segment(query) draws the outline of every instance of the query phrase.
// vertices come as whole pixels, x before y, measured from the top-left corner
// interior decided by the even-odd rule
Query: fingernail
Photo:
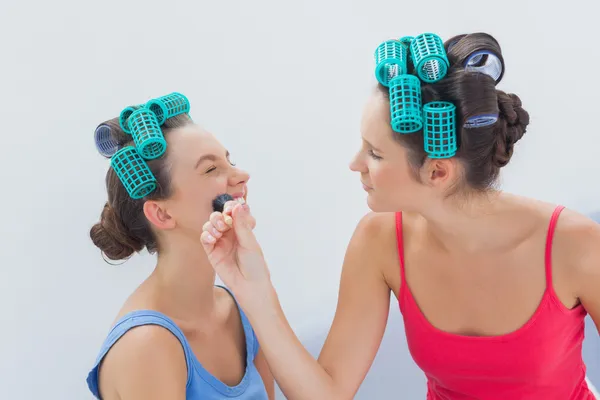
[[[249,206],[247,203],[244,203],[242,206],[245,211],[248,211],[250,207]]]
[[[214,242],[215,240],[215,239],[212,235],[208,234],[206,240],[209,242]]]

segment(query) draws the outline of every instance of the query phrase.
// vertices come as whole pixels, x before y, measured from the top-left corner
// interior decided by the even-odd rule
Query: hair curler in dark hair
[[[444,43],[450,65],[445,77],[434,83],[422,83],[421,88],[422,104],[437,101],[450,102],[456,106],[456,125],[457,147],[456,158],[460,160],[464,168],[464,185],[473,190],[486,190],[491,188],[497,180],[501,168],[509,163],[515,143],[523,137],[529,123],[529,114],[523,109],[520,97],[495,89],[504,74],[504,61],[499,44],[493,37],[484,32],[457,36]],[[418,171],[423,165],[428,156],[424,149],[423,130],[409,134],[393,134],[394,139],[408,150],[408,159],[417,180],[419,179]],[[478,65],[473,55],[479,52],[495,55],[501,66],[501,72],[495,75],[490,72],[498,70],[490,67],[486,69],[477,67],[485,64],[482,57],[477,61],[482,65]],[[389,97],[388,88],[380,84],[379,89],[384,96]]]
[[[106,185],[108,196],[108,201],[105,205],[101,214],[100,221],[93,226],[90,231],[90,236],[95,245],[109,258],[113,260],[122,260],[145,248],[152,254],[159,250],[158,242],[149,222],[144,214],[143,207],[146,200],[152,200],[165,199],[171,195],[171,183],[169,154],[168,149],[166,155],[146,162],[151,172],[156,179],[156,189],[146,196],[139,199],[132,199],[113,168],[109,168],[106,175]],[[124,132],[121,128],[117,117],[98,125],[106,132],[94,135],[105,135],[109,129],[112,143],[116,143],[119,148],[134,145],[132,136]],[[193,123],[187,114],[180,114],[165,120],[162,129],[166,139],[170,131]]]

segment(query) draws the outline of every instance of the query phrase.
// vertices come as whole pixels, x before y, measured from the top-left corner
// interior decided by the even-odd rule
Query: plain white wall
[[[153,257],[136,256],[122,266],[107,265],[89,239],[89,228],[98,218],[106,197],[103,178],[109,163],[96,153],[92,131],[99,122],[117,115],[123,107],[178,90],[190,98],[192,118],[216,134],[231,151],[238,164],[252,172],[249,201],[258,220],[257,231],[271,267],[273,279],[290,322],[301,338],[326,331],[335,309],[342,258],[355,225],[367,209],[358,179],[346,166],[359,145],[360,111],[374,84],[372,53],[381,40],[431,31],[445,37],[474,30],[493,33],[503,47],[508,72],[499,88],[518,93],[532,117],[531,125],[504,177],[505,189],[566,205],[587,212],[599,208],[597,99],[598,31],[596,0],[572,0],[561,4],[529,0],[483,2],[432,0],[427,2],[314,0],[290,2],[272,0],[188,1],[29,1],[3,0],[0,4],[0,113],[2,120],[1,168],[2,194],[0,305],[3,317],[0,333],[0,399],[91,399],[84,380],[120,304],[152,269]],[[413,375],[398,373],[396,385],[415,385]],[[402,362],[412,365],[406,353]]]

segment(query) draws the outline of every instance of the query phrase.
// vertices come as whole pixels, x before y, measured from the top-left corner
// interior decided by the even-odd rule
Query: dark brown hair
[[[167,146],[166,154],[157,159],[145,161],[157,181],[157,189],[142,199],[135,199],[131,198],[113,169],[109,168],[106,175],[106,184],[108,199],[101,213],[100,221],[93,226],[90,231],[90,236],[94,244],[111,260],[117,260],[126,259],[134,253],[141,251],[144,247],[151,253],[158,251],[158,245],[156,237],[143,211],[143,205],[145,201],[150,199],[154,200],[168,198],[171,193],[171,181],[169,164],[169,147]],[[128,145],[134,145],[131,136],[122,131],[119,125],[119,117],[101,123],[110,127],[112,138],[118,142],[120,147]],[[193,123],[187,114],[181,114],[165,121],[161,128],[166,139],[168,131]]]
[[[497,180],[501,168],[507,165],[513,153],[514,144],[525,134],[529,121],[529,114],[523,109],[520,97],[496,89],[496,81],[491,77],[480,72],[466,71],[464,67],[466,61],[473,52],[484,49],[494,52],[504,64],[499,43],[491,36],[483,32],[452,37],[445,44],[450,67],[446,76],[438,82],[430,84],[421,82],[423,104],[433,101],[448,101],[456,106],[457,126],[456,131],[458,148],[456,156],[462,163],[465,169],[464,182],[470,189],[481,191],[490,189]],[[405,135],[394,133],[394,139],[409,150],[408,159],[417,180],[419,179],[418,172],[427,158],[427,154],[424,150],[423,131]],[[496,124],[475,128],[464,128],[463,124],[468,118],[484,114],[500,114]],[[379,84],[380,91],[389,97],[389,90],[385,87]]]

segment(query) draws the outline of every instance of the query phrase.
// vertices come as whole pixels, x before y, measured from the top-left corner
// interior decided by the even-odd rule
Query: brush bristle
[[[212,203],[213,207],[213,210],[219,212],[223,212],[224,208],[224,205],[229,201],[230,201],[234,200],[232,196],[228,194],[223,194],[216,196]]]

